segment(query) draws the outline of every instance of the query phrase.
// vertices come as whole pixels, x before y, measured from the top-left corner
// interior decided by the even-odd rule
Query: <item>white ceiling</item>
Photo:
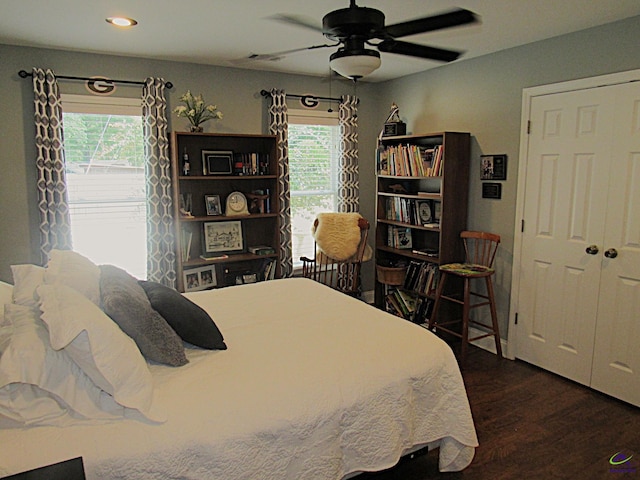
[[[329,73],[328,56],[337,49],[329,48],[292,53],[277,61],[246,60],[250,54],[266,54],[326,43],[322,33],[274,20],[276,14],[295,16],[320,26],[322,17],[331,10],[348,7],[348,0],[79,0],[2,0],[2,13],[0,17],[0,43],[109,54],[324,76]],[[407,41],[466,52],[457,62],[497,51],[615,21],[640,14],[640,0],[359,0],[357,5],[377,8],[385,13],[387,25],[443,12],[457,7],[469,9],[481,17],[481,24],[460,27],[402,38]],[[382,53],[382,67],[364,80],[381,81],[399,77],[437,67],[441,63],[398,55]],[[140,23],[136,27],[123,30],[107,24],[104,18],[119,15],[135,18]]]

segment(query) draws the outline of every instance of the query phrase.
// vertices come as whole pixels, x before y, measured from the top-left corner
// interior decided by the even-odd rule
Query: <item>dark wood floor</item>
[[[362,475],[356,478],[365,480],[488,479],[571,479],[590,480],[640,478],[640,409],[614,399],[520,361],[497,360],[496,356],[471,346],[463,373],[480,444],[471,465],[461,473],[439,473],[437,466],[437,450],[411,460],[402,461],[393,469],[380,473]],[[613,472],[608,460],[619,451],[633,453],[634,457],[627,465],[635,466],[635,472]]]

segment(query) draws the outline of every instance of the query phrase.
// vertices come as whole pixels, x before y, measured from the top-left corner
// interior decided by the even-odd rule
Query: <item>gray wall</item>
[[[640,16],[611,24],[440,67],[423,73],[380,84],[360,83],[357,88],[359,98],[361,213],[370,220],[374,220],[375,178],[374,153],[376,136],[392,102],[398,103],[403,119],[412,133],[425,133],[445,130],[468,131],[473,135],[469,215],[469,228],[491,231],[502,235],[503,243],[498,261],[497,288],[502,337],[506,338],[512,263],[515,206],[520,133],[522,88],[639,68]],[[207,131],[250,133],[267,133],[266,102],[258,92],[275,86],[294,93],[312,93],[325,96],[330,92],[327,79],[238,69],[0,45],[0,88],[2,92],[0,123],[0,261],[0,280],[11,281],[9,264],[39,261],[38,246],[34,156],[32,116],[33,108],[30,81],[18,78],[17,71],[35,66],[52,69],[60,75],[94,76],[99,75],[120,79],[142,79],[148,76],[162,77],[175,84],[169,95],[169,107],[176,107],[178,96],[188,89],[204,94],[207,101],[216,103],[226,116],[221,122],[208,125]],[[501,200],[482,199],[478,157],[482,154],[508,154],[508,174]],[[355,93],[352,84],[333,81],[332,96]],[[373,265],[370,261],[364,271],[364,289],[373,287]],[[82,93],[82,85],[61,81],[62,93]],[[169,129],[185,129],[184,120],[171,115]],[[129,96],[137,96],[139,90],[123,87],[121,91]]]

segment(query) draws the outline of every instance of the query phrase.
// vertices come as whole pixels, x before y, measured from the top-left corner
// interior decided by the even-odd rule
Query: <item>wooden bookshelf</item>
[[[244,278],[247,282],[263,280],[267,265],[273,261],[275,265],[272,276],[279,277],[280,268],[279,264],[278,191],[276,153],[277,140],[274,135],[232,134],[173,132],[171,137],[172,189],[174,209],[177,269],[177,286],[179,291],[191,291],[184,279],[190,272],[195,275],[210,268],[215,274],[215,288],[236,284],[236,279]],[[202,259],[201,255],[216,255],[207,252],[204,239],[205,225],[214,225],[219,222],[241,222],[242,248],[218,252],[224,257],[213,260]],[[228,195],[235,191],[244,193],[250,204],[252,192],[263,192],[268,196],[261,211],[253,210],[246,214],[229,216],[225,215],[225,205]],[[207,175],[207,166],[203,158],[203,152],[223,152],[232,155],[232,173]],[[247,169],[235,168],[235,161],[256,153],[263,161],[262,168]],[[221,210],[219,215],[208,215],[205,200],[210,194],[219,196]],[[248,247],[264,245],[274,248],[274,254],[260,255],[249,253]],[[190,195],[190,216],[186,216],[181,210]],[[185,153],[189,160],[188,175],[184,169],[184,159]]]
[[[425,262],[437,265],[458,261],[464,256],[462,243],[459,238],[460,232],[466,229],[467,221],[470,156],[470,134],[461,132],[440,132],[436,133],[382,138],[377,153],[376,236],[375,240],[376,262],[384,266],[408,266],[412,262]],[[386,298],[390,290],[376,275],[375,302],[379,308],[385,308]],[[401,229],[404,242],[406,230],[410,236],[410,247],[395,244],[392,236]],[[437,150],[440,157],[435,167],[430,153]],[[416,298],[428,295],[423,292],[412,292]],[[397,152],[411,152],[412,158]],[[391,165],[391,159],[404,164]],[[429,205],[430,212],[426,214],[425,205]],[[389,155],[388,150],[393,150],[394,155]],[[391,290],[396,289],[403,286],[393,286]],[[425,215],[421,217],[420,207]]]

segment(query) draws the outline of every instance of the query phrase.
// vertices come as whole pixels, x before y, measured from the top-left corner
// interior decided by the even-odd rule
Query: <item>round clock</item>
[[[429,202],[423,201],[425,202],[419,202],[418,207],[418,211],[420,222],[424,224],[431,222],[432,216],[431,206]]]
[[[226,200],[225,216],[244,215],[248,215],[248,203],[246,198],[244,194],[240,192],[236,191],[229,194]]]

